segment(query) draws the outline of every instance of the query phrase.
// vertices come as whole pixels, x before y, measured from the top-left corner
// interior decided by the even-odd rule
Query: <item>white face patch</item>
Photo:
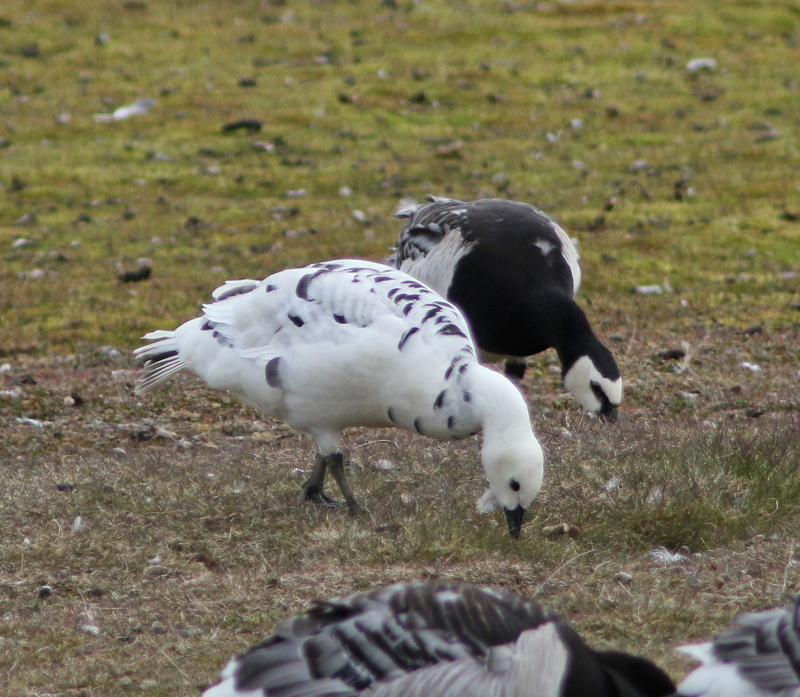
[[[564,377],[564,385],[578,400],[584,408],[591,413],[595,414],[599,413],[603,406],[601,399],[595,394],[595,389],[601,390],[612,405],[617,406],[621,403],[622,395],[622,379],[611,380],[602,376],[588,356],[582,356],[571,367]]]

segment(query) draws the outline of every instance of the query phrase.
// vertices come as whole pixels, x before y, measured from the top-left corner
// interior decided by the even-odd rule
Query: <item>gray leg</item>
[[[327,457],[332,475],[337,483],[346,502],[349,511],[351,515],[357,515],[365,512],[365,509],[359,504],[354,495],[344,472],[344,457],[342,453],[335,453]]]
[[[522,380],[527,367],[524,357],[519,359],[508,359],[505,363],[505,374],[509,377],[515,378],[518,380]]]
[[[304,484],[300,496],[300,500],[309,500],[314,503],[330,507],[342,506],[341,502],[327,496],[324,492],[324,484],[327,467],[331,458],[336,456],[336,454],[324,457],[319,455],[316,465],[310,477]],[[338,454],[340,458],[343,455]]]

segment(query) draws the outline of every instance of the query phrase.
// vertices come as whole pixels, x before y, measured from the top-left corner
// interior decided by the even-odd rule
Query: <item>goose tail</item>
[[[151,390],[185,368],[189,365],[181,358],[179,342],[175,331],[159,330],[146,334],[142,338],[152,342],[133,350],[136,361],[142,364],[142,371],[138,378],[135,393],[140,395]]]

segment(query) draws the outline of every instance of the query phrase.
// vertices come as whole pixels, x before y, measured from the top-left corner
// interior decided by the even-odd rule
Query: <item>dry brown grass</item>
[[[782,354],[774,347],[797,340],[794,332],[746,337],[721,330],[707,339],[686,373],[673,373],[675,362],[653,358],[663,339],[645,333],[618,349],[630,390],[621,422],[611,427],[584,416],[561,390],[550,355],[535,358],[525,384],[547,454],[546,483],[519,541],[509,539],[502,519],[478,515],[473,503],[483,489],[477,438],[448,445],[398,431],[352,429],[347,438],[353,484],[370,513],[359,519],[296,501],[299,487],[314,458],[314,442],[183,376],[143,401],[133,396],[129,359],[95,352],[56,359],[18,357],[4,377],[4,389],[20,391],[20,397],[5,399],[0,586],[4,617],[0,658],[14,694],[107,695],[145,689],[150,694],[192,694],[214,679],[224,659],[266,634],[275,622],[318,596],[337,595],[403,579],[438,578],[504,586],[534,596],[564,614],[595,645],[621,647],[651,656],[679,676],[688,664],[671,653],[676,644],[710,636],[740,611],[780,604],[785,594],[800,589],[800,569],[793,558],[799,504],[797,464],[800,433],[790,377],[794,364],[772,359],[768,369],[787,378],[784,388],[713,354],[712,347],[743,341],[751,353]],[[675,563],[660,562],[648,554],[662,545],[686,557]],[[545,536],[541,529],[565,522],[575,535]],[[86,401],[79,407],[63,405],[63,398],[77,388]],[[701,394],[689,404],[678,393],[688,382]],[[22,415],[51,422],[40,428],[17,421]],[[378,472],[374,464],[388,458],[397,468]],[[25,373],[35,377],[35,386],[20,380]],[[622,486],[607,487],[614,476]]]
[[[784,593],[800,589],[794,554],[798,519],[800,287],[797,93],[798,21],[791,4],[688,0],[604,2],[334,2],[326,0],[98,2],[90,9],[74,0],[6,0],[0,8],[0,351],[0,467],[0,665],[4,694],[19,696],[193,695],[216,676],[225,658],[253,642],[310,599],[408,578],[437,577],[500,585],[534,595],[565,614],[591,642],[643,652],[680,676],[688,666],[671,651],[677,643],[708,637],[739,611],[780,604]],[[502,520],[476,514],[473,503],[483,488],[476,439],[444,445],[401,432],[352,430],[347,437],[355,491],[370,511],[359,519],[297,503],[298,488],[315,455],[311,441],[184,376],[145,400],[134,398],[130,352],[146,329],[174,326],[193,315],[221,281],[336,256],[382,257],[397,236],[397,199],[430,192],[468,198],[505,195],[539,205],[579,238],[585,278],[579,301],[619,360],[626,385],[622,421],[608,428],[582,415],[562,388],[554,355],[536,357],[524,385],[547,457],[545,486],[520,540],[510,540]],[[143,97],[159,99],[149,115],[109,124],[92,117]],[[221,125],[246,116],[264,121],[261,134],[222,134]],[[137,269],[140,257],[151,260],[152,278],[137,284],[119,283],[118,271]],[[705,55],[718,59],[715,73],[690,76],[686,61]],[[676,564],[653,561],[648,552],[662,544],[687,557]],[[632,289],[667,278],[675,292],[643,297]],[[578,536],[546,537],[541,529],[562,524]],[[659,358],[666,349],[686,350],[684,359]],[[64,405],[72,391],[86,400],[81,406]],[[381,458],[397,469],[374,471]]]

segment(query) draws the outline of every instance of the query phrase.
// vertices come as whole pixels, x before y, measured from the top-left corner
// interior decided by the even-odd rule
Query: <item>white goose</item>
[[[578,254],[566,232],[544,213],[527,204],[499,199],[488,199],[469,202],[427,196],[428,203],[403,207],[394,215],[407,220],[399,236],[395,254],[388,263],[422,281],[462,309],[470,323],[476,340],[487,361],[507,357],[506,372],[521,379],[526,366],[522,358],[554,347],[561,362],[564,385],[588,411],[615,421],[622,394],[622,383],[618,367],[610,351],[597,339],[581,307],[573,300],[582,280]]]
[[[736,620],[737,626],[717,636],[712,642],[681,647],[677,649],[699,660],[703,664],[687,676],[678,687],[680,697],[797,697],[800,693],[800,596],[796,596],[791,607],[742,615]]]
[[[508,592],[457,584],[406,583],[330,601],[319,601],[304,615],[280,623],[273,635],[230,661],[223,671],[221,681],[204,692],[202,697],[665,697],[674,693],[674,684],[664,672],[648,660],[618,652],[592,650],[567,623],[532,600]]]
[[[184,368],[196,374],[211,388],[230,391],[246,403],[314,436],[321,456],[301,495],[317,503],[334,503],[322,492],[326,471],[329,467],[352,514],[361,510],[344,474],[341,430],[351,426],[400,427],[439,439],[458,439],[483,431],[482,463],[490,486],[482,501],[504,508],[511,536],[518,537],[525,511],[540,491],[543,474],[543,451],[533,432],[528,409],[520,391],[505,376],[479,365],[466,322],[458,310],[423,284],[386,265],[357,260],[339,260],[283,271],[262,280],[231,280],[213,292],[215,302],[203,306],[203,315],[171,331],[154,331],[143,337],[154,342],[135,350],[136,358],[144,363],[137,390],[144,393]]]

